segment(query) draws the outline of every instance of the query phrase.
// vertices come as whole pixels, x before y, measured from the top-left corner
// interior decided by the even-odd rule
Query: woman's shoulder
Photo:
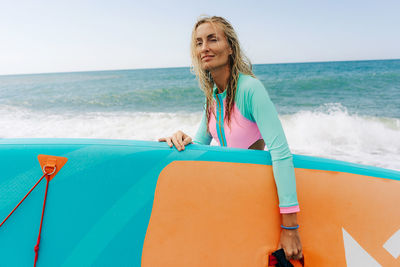
[[[264,86],[260,80],[253,76],[240,73],[238,83],[235,100],[238,108],[242,115],[251,121],[255,122],[253,115],[254,106],[260,103],[265,105],[265,101],[270,98],[269,97],[267,92]]]
[[[246,74],[241,73],[240,72],[238,81],[237,92],[238,94],[251,95],[257,92],[261,91],[265,92],[266,90],[264,86],[260,80],[253,76]]]

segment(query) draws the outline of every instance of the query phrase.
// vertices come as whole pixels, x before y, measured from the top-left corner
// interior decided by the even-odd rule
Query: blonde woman
[[[199,81],[200,86],[206,97],[206,106],[200,126],[193,141],[195,143],[209,145],[213,137],[221,146],[263,150],[266,144],[271,155],[275,180],[278,192],[280,212],[282,219],[282,229],[278,246],[284,249],[287,259],[300,259],[302,255],[302,247],[298,231],[297,214],[299,210],[292,157],[280,122],[276,111],[262,83],[256,78],[252,72],[251,64],[241,50],[237,36],[231,24],[225,18],[212,16],[200,19],[195,25],[192,33],[191,50],[193,69]],[[175,146],[179,151],[184,150],[186,145],[192,143],[192,138],[180,130],[170,137],[160,138],[159,141],[166,141],[170,147]]]

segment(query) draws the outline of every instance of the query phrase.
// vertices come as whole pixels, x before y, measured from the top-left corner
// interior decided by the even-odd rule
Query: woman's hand
[[[282,229],[280,237],[280,240],[278,249],[283,248],[285,252],[286,257],[289,261],[291,259],[298,260],[302,258],[302,247],[299,234],[297,229],[293,230],[290,230]]]
[[[171,136],[172,137],[159,138],[158,141],[161,142],[167,142],[167,143],[171,148],[173,145],[178,149],[176,150],[180,151],[185,149],[185,145],[191,144],[192,142],[192,138],[186,134],[181,131],[178,131]]]
[[[299,234],[298,229],[289,230],[285,229],[282,229],[279,242],[278,249],[283,248],[287,259],[291,259],[298,260],[302,258],[302,247]],[[297,226],[297,213],[290,213],[288,214],[282,214],[282,224],[285,226]]]

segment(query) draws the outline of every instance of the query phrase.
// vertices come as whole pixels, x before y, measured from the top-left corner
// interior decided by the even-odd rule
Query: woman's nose
[[[205,42],[202,44],[201,51],[208,51],[209,49],[209,47],[207,42]]]

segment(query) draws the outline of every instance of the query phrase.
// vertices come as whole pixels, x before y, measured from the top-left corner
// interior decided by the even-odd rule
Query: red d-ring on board
[[[54,156],[46,155],[38,155],[38,158],[39,162],[44,174],[46,174],[46,179],[50,181],[58,172],[65,164],[68,160],[67,158],[63,157]]]

